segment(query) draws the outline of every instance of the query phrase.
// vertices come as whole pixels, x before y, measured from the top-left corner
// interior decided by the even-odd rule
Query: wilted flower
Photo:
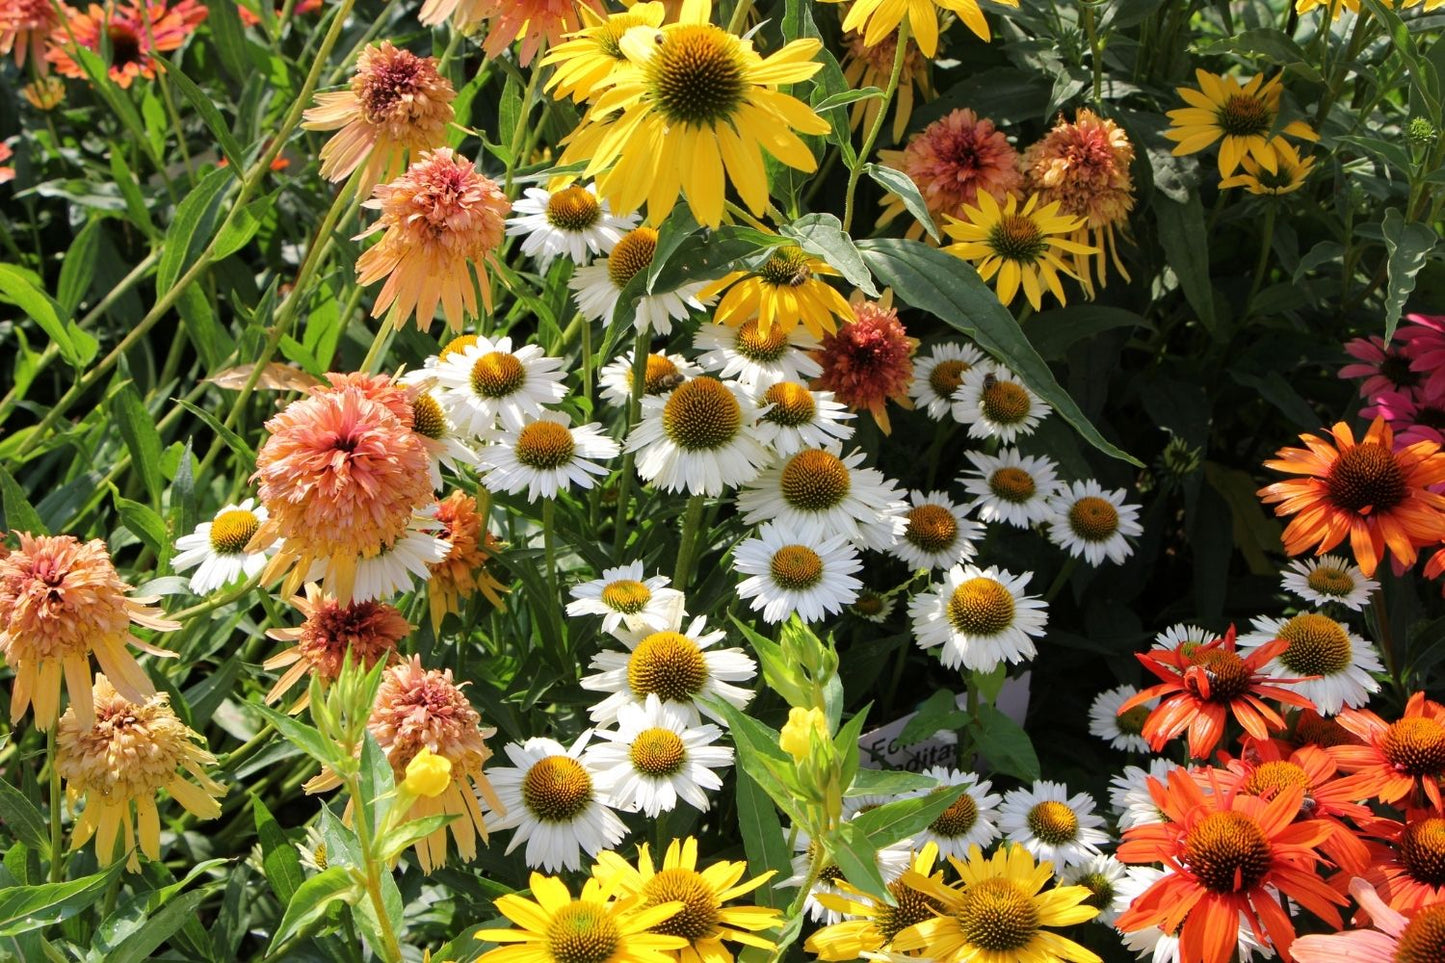
[[[17,724],[33,701],[37,729],[49,730],[58,713],[62,676],[79,724],[88,727],[96,723],[91,700],[90,653],[94,653],[102,671],[115,681],[122,695],[134,702],[142,702],[156,693],[153,684],[126,648],[127,643],[153,655],[174,657],[175,653],[151,646],[132,634],[131,623],[161,631],[180,629],[180,624],[162,617],[162,611],[150,605],[155,597],[126,597],[131,588],[118,576],[103,541],[96,539],[83,543],[70,535],[48,536],[19,533],[20,548],[0,559],[0,653],[16,674],[11,699],[11,722]]]
[[[322,594],[318,586],[312,583],[306,586],[306,596],[292,598],[291,604],[306,617],[301,625],[293,628],[272,628],[266,633],[269,638],[295,644],[262,664],[267,671],[290,666],[265,697],[267,703],[276,702],[306,675],[313,675],[327,683],[338,677],[347,658],[366,669],[392,657],[399,641],[413,629],[400,611],[390,605],[373,601],[342,603]],[[292,713],[300,712],[309,702],[309,691],[305,691],[290,709]]]
[[[165,0],[147,3],[145,8],[133,3],[100,5],[92,4],[85,13],[62,6],[67,21],[52,33],[46,58],[63,76],[80,79],[88,76],[72,55],[71,42],[100,55],[104,44],[110,49],[109,77],[120,87],[127,89],[136,77],[155,78],[154,52],[169,53],[179,48],[207,16],[208,8],[194,0],[181,0],[170,7]]]
[[[217,800],[227,790],[205,772],[216,759],[197,743],[205,741],[176,717],[164,693],[133,701],[118,693],[104,674],[100,674],[84,702],[95,706],[92,720],[85,722],[78,716],[79,699],[60,717],[55,765],[72,798],[84,797],[85,805],[74,827],[71,848],[75,850],[94,837],[97,862],[103,867],[113,862],[118,835],[129,854],[127,869],[140,871],[136,848],[138,822],[140,851],[153,860],[160,859],[160,824],[155,795],[162,788],[198,819],[215,819],[222,812]]]
[[[820,348],[810,354],[824,370],[812,383],[813,387],[832,391],[836,399],[854,410],[867,409],[882,430],[887,434],[891,428],[885,405],[891,401],[906,409],[913,408],[909,393],[913,375],[912,357],[918,346],[917,339],[909,337],[892,305],[891,292],[885,292],[878,302],[862,300],[853,303],[855,319],[823,338]]]
[[[1285,140],[1277,137],[1271,140],[1270,145],[1275,155],[1275,170],[1269,170],[1252,155],[1246,156],[1240,161],[1243,171],[1220,181],[1219,188],[1244,187],[1250,194],[1276,196],[1293,192],[1301,188],[1312,171],[1315,161],[1313,157],[1301,159],[1297,150]]]
[[[65,95],[65,83],[57,76],[46,76],[33,81],[22,88],[22,94],[28,103],[38,110],[47,111],[53,110],[63,102]],[[37,60],[37,64],[45,61]]]

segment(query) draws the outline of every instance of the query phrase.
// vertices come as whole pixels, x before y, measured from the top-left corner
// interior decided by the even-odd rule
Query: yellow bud
[[[407,765],[403,789],[411,795],[430,798],[440,795],[450,785],[452,765],[448,758],[433,753],[427,748],[423,747]]]
[[[826,718],[822,711],[816,708],[804,709],[795,707],[790,709],[788,721],[783,727],[780,734],[780,746],[800,762],[810,755],[811,744],[810,733],[816,731],[824,741],[829,737]]]

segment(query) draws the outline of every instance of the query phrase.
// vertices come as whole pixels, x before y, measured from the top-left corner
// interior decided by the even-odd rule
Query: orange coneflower
[[[1360,738],[1364,744],[1334,746],[1329,751],[1345,771],[1355,774],[1348,780],[1349,787],[1358,793],[1358,798],[1374,798],[1386,804],[1424,805],[1426,801],[1437,810],[1442,808],[1441,782],[1445,780],[1445,706],[1427,699],[1422,691],[1411,696],[1400,719],[1388,724],[1369,709],[1345,709],[1336,718],[1340,725]]]
[[[386,278],[372,311],[373,318],[387,314],[398,329],[414,316],[419,329],[428,330],[439,302],[449,328],[460,330],[467,316],[477,316],[477,287],[486,311],[492,310],[490,283],[485,267],[502,241],[511,205],[498,184],[475,169],[471,162],[446,147],[423,153],[399,179],[376,186],[365,206],[381,210],[381,218],[358,238],[382,231],[382,240],[362,254],[356,263],[357,282],[365,286]]]
[[[1224,636],[1203,644],[1185,641],[1171,649],[1157,649],[1135,655],[1144,667],[1163,681],[1126,700],[1119,708],[1120,714],[1157,697],[1161,701],[1150,713],[1141,733],[1157,753],[1172,738],[1188,730],[1188,748],[1192,758],[1207,759],[1223,735],[1230,713],[1248,733],[1259,739],[1268,739],[1270,730],[1282,730],[1286,723],[1276,710],[1262,700],[1268,698],[1294,706],[1313,707],[1308,699],[1280,686],[1293,680],[1273,679],[1261,670],[1289,644],[1281,639],[1265,644],[1242,658],[1235,650],[1235,630],[1232,624]]]
[[[1382,417],[1376,417],[1359,443],[1348,425],[1340,421],[1330,431],[1331,439],[1302,433],[1307,449],[1285,448],[1264,466],[1289,474],[1305,476],[1267,486],[1257,492],[1265,504],[1276,503],[1275,515],[1294,515],[1283,534],[1286,553],[1297,556],[1313,546],[1316,554],[1326,553],[1348,537],[1355,560],[1366,577],[1372,576],[1388,550],[1402,567],[1414,565],[1420,548],[1445,539],[1445,498],[1428,488],[1445,480],[1445,455],[1434,441],[1421,441],[1396,450],[1393,431]]]
[[[588,8],[599,15],[606,14],[602,4],[595,0],[425,0],[418,17],[425,26],[435,26],[450,17],[454,28],[463,29],[488,20],[483,50],[488,58],[495,59],[501,56],[514,41],[521,40],[517,64],[525,68],[543,44],[554,46],[565,36],[578,30],[585,24],[578,17],[579,8]]]
[[[1370,844],[1371,859],[1368,867],[1359,874],[1375,887],[1390,907],[1403,912],[1412,912],[1429,905],[1445,902],[1445,819],[1427,810],[1409,814],[1403,822],[1386,819],[1370,820],[1368,831],[1383,841]],[[1347,882],[1349,874],[1340,874],[1332,882],[1338,887]]]
[[[0,56],[10,55],[13,51],[17,68],[24,68],[27,59],[32,59],[39,73],[46,73],[49,65],[45,58],[46,40],[59,21],[57,10],[51,0],[0,0]]]
[[[20,548],[0,559],[0,653],[16,674],[11,700],[11,723],[18,722],[33,702],[37,728],[48,731],[57,717],[63,680],[81,725],[94,725],[90,653],[124,696],[139,703],[156,693],[149,678],[126,648],[128,643],[155,656],[176,656],[173,652],[151,646],[131,633],[131,623],[160,631],[179,629],[181,624],[164,618],[160,609],[150,606],[155,597],[126,597],[131,588],[118,576],[103,541],[96,539],[83,543],[71,536],[35,536],[19,532]]]
[[[836,332],[824,335],[819,348],[809,354],[822,368],[822,373],[812,381],[812,387],[832,391],[836,399],[854,411],[866,409],[885,434],[892,429],[885,405],[890,401],[905,409],[913,408],[909,392],[913,378],[913,357],[919,342],[908,336],[892,303],[892,291],[885,291],[879,301],[856,300],[852,305],[854,319],[841,325]]]
[[[436,796],[420,796],[412,804],[408,819],[448,814],[460,817],[417,841],[414,848],[424,873],[446,863],[449,830],[463,861],[475,858],[477,836],[487,840],[487,830],[477,795],[484,799],[493,813],[501,816],[505,811],[481,768],[492,755],[484,740],[495,733],[495,728],[481,729],[479,716],[458,684],[453,681],[451,670],[425,670],[417,656],[386,669],[368,723],[368,730],[385,753],[398,785],[404,781],[408,764],[424,749],[450,762],[449,785]],[[324,791],[340,785],[339,777],[328,770],[305,784],[306,792]]]
[[[452,103],[456,94],[449,80],[438,73],[436,58],[422,57],[384,41],[378,46],[368,46],[361,54],[348,90],[317,94],[317,105],[305,111],[303,127],[310,130],[340,130],[320,149],[321,175],[331,181],[345,180],[355,169],[366,164],[358,189],[364,195],[379,181],[392,179],[403,170],[408,154],[444,145],[447,127],[454,118]]]
[[[368,670],[379,661],[389,660],[396,651],[397,643],[413,629],[402,613],[391,605],[374,601],[342,603],[324,595],[315,583],[307,583],[305,596],[292,597],[291,604],[306,617],[299,627],[269,629],[266,634],[274,640],[294,643],[291,647],[264,662],[262,667],[269,670],[290,666],[264,698],[267,703],[276,702],[308,673],[328,682],[338,677],[348,654],[353,662]],[[308,690],[289,708],[292,713],[300,712],[310,702]]]
[[[1208,791],[1182,769],[1169,774],[1167,787],[1151,777],[1148,789],[1165,822],[1128,828],[1116,856],[1125,863],[1163,863],[1167,873],[1136,899],[1114,924],[1125,933],[1153,926],[1180,937],[1181,959],[1201,963],[1227,963],[1234,954],[1242,914],[1261,945],[1271,945],[1286,959],[1296,931],[1278,896],[1286,896],[1338,929],[1342,924],[1334,904],[1345,902],[1315,872],[1320,858],[1313,848],[1326,838],[1330,830],[1318,820],[1297,820],[1305,796],[1302,786],[1287,786],[1267,800],[1212,782]]]
[[[3,163],[9,160],[13,157],[13,149],[7,144],[0,142],[0,184],[8,182],[14,179],[16,173],[14,168]]]
[[[430,566],[430,578],[428,582],[428,600],[433,629],[439,636],[443,619],[448,612],[460,613],[462,601],[478,591],[498,610],[506,607],[501,595],[508,590],[489,570],[489,562],[497,553],[501,543],[486,528],[486,498],[477,499],[462,491],[454,491],[438,503],[435,519],[442,526],[438,534],[450,543],[451,549],[444,559]]]
[[[163,0],[145,5],[125,4],[90,5],[86,13],[63,6],[67,19],[51,32],[46,58],[63,76],[83,79],[88,75],[72,56],[71,45],[75,44],[101,54],[104,36],[112,53],[108,76],[124,89],[138,77],[153,79],[155,74],[154,52],[170,52],[179,48],[207,16],[208,8],[194,0],[180,0],[171,7]]]

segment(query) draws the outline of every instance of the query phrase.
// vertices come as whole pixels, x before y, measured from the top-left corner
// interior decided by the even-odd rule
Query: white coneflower
[[[697,360],[700,365],[724,379],[735,379],[750,390],[759,390],[777,382],[788,381],[805,382],[822,374],[821,365],[808,353],[819,346],[819,341],[802,326],[773,325],[765,333],[759,330],[759,322],[754,318],[737,326],[709,323],[701,324],[693,339],[693,347],[701,353]]]
[[[593,255],[608,253],[637,222],[637,215],[616,216],[612,214],[606,201],[597,199],[594,184],[584,186],[572,185],[553,191],[535,187],[527,188],[512,207],[513,216],[507,220],[507,235],[524,237],[520,248],[523,254],[536,260],[539,272],[545,273],[556,258],[564,255],[578,265],[585,265]]]
[[[914,379],[909,389],[916,408],[924,410],[933,420],[942,420],[950,416],[955,393],[962,383],[963,376],[974,366],[988,359],[975,345],[946,342],[934,346],[924,358],[914,358]]]
[[[652,396],[666,395],[683,382],[702,372],[699,367],[678,354],[653,352],[647,355],[644,364],[644,394]],[[601,397],[614,404],[622,405],[629,403],[632,393],[634,352],[627,352],[601,368],[597,374]]]
[[[731,683],[749,681],[756,676],[757,663],[740,648],[712,649],[726,634],[721,630],[707,631],[705,616],[698,616],[684,626],[680,612],[677,621],[662,630],[615,633],[628,651],[605,650],[594,655],[590,665],[595,674],[582,678],[580,685],[587,690],[609,694],[588,711],[593,721],[605,725],[613,723],[622,705],[642,703],[649,694],[655,694],[666,703],[681,705],[696,719],[702,714],[716,719],[711,709],[699,701],[704,698],[721,699],[741,709],[752,699],[754,693]]]
[[[966,491],[975,498],[965,507],[983,522],[1000,522],[1026,529],[1050,518],[1053,512],[1048,501],[1059,485],[1056,463],[1043,456],[1024,456],[1015,448],[1006,448],[993,455],[975,451],[964,452],[975,470],[962,476],[960,480]]]
[[[492,767],[487,774],[505,812],[490,823],[494,829],[515,829],[506,854],[526,842],[525,863],[530,867],[553,872],[563,869],[578,870],[582,867],[582,853],[592,856],[617,844],[628,834],[625,826],[604,800],[595,783],[596,773],[586,765],[584,751],[593,732],[585,731],[569,748],[549,738],[531,738],[522,743],[509,743],[504,749],[514,767]]]
[[[1031,434],[1051,409],[1010,371],[998,365],[980,363],[966,372],[954,398],[952,413],[954,419],[968,426],[968,436],[976,438],[998,438],[1003,444],[1012,444],[1017,438]]]
[[[772,520],[800,536],[818,539],[840,533],[861,547],[885,551],[902,535],[905,526],[903,493],[877,470],[861,467],[863,456],[861,450],[842,457],[840,449],[810,448],[794,454],[779,465],[764,471],[738,494],[737,503],[749,525]]]
[[[1097,480],[1089,479],[1062,489],[1049,500],[1053,515],[1049,522],[1049,536],[1052,541],[1075,557],[1081,557],[1091,565],[1098,566],[1106,559],[1120,565],[1131,554],[1132,548],[1127,539],[1141,535],[1143,529],[1138,520],[1139,506],[1124,504],[1125,493],[1123,489],[1105,490]]]
[[[1112,748],[1129,752],[1148,753],[1152,750],[1141,734],[1143,725],[1153,707],[1158,703],[1158,699],[1152,699],[1129,710],[1121,715],[1118,711],[1120,706],[1139,691],[1136,687],[1126,684],[1100,693],[1094,700],[1090,709],[1090,733],[1109,742]]]
[[[1218,638],[1217,634],[1200,626],[1183,623],[1176,623],[1157,633],[1151,648],[1158,650],[1170,650],[1185,644],[1192,646],[1206,645]]]
[[[756,438],[752,428],[757,413],[753,403],[738,386],[705,376],[686,381],[665,397],[646,396],[642,401],[642,419],[627,438],[626,450],[639,453],[636,463],[639,476],[663,489],[715,496],[732,487],[751,481],[772,456]]]
[[[1093,894],[1084,902],[1099,909],[1099,914],[1093,921],[1108,926],[1128,907],[1130,901],[1121,899],[1118,885],[1127,870],[1126,866],[1113,856],[1100,854],[1059,874],[1060,885],[1084,886]]]
[[[670,587],[670,580],[665,576],[644,577],[643,562],[635,561],[622,566],[605,569],[598,578],[571,588],[572,601],[566,606],[566,614],[574,617],[587,614],[602,615],[602,631],[615,632],[621,625],[630,631],[659,631],[679,621],[683,615],[684,593]]]
[[[759,440],[780,456],[789,456],[805,448],[824,447],[837,444],[852,437],[855,428],[849,422],[856,416],[827,391],[812,391],[800,383],[784,381],[770,385],[758,396],[757,403],[762,412],[755,426],[755,433]]]
[[[676,705],[662,702],[654,692],[641,704],[625,705],[619,708],[616,731],[598,730],[597,735],[605,741],[593,745],[587,752],[587,762],[596,774],[597,787],[608,794],[613,806],[630,811],[639,811],[651,818],[677,807],[679,799],[703,812],[709,808],[708,793],[722,788],[722,780],[713,770],[733,764],[733,749],[715,744],[723,733],[715,724],[698,724],[689,713]]]
[[[1095,802],[1088,793],[1081,792],[1070,796],[1065,785],[1038,779],[1032,787],[1012,790],[1006,794],[1000,810],[999,824],[1007,840],[1021,844],[1040,861],[1049,861],[1059,870],[1083,863],[1100,854],[1099,846],[1109,843],[1109,835],[1100,828],[1105,820],[1095,812]]]
[[[1033,658],[1037,651],[1031,637],[1044,635],[1048,607],[1042,600],[1023,594],[1032,572],[1016,576],[995,566],[984,569],[971,565],[950,568],[943,582],[916,596],[909,605],[917,643],[924,649],[941,646],[941,660],[948,669],[962,667],[987,673],[1002,662],[1015,663]]]
[[[896,605],[892,596],[866,587],[860,590],[856,599],[848,607],[850,613],[869,622],[884,623],[892,613]]]
[[[478,453],[478,469],[485,474],[485,483],[489,489],[513,494],[526,490],[528,501],[556,497],[559,492],[574,486],[584,489],[593,488],[595,477],[607,476],[609,470],[592,459],[613,459],[620,453],[620,445],[604,433],[600,424],[569,427],[570,417],[563,412],[547,411],[516,429],[505,430],[495,443],[485,447]]]
[[[1110,779],[1109,799],[1111,807],[1118,819],[1118,830],[1122,832],[1134,826],[1156,824],[1166,821],[1165,816],[1155,802],[1149,788],[1149,781],[1153,779],[1166,786],[1169,774],[1180,767],[1172,760],[1165,758],[1155,758],[1145,767],[1129,765]]]
[[[254,499],[247,499],[238,504],[226,505],[209,520],[198,525],[194,532],[180,537],[176,543],[177,553],[172,560],[172,568],[178,572],[196,567],[188,585],[194,594],[205,595],[228,584],[255,576],[266,566],[273,544],[259,551],[247,552],[246,548],[268,516],[266,509],[256,504]]]
[[[914,489],[910,494],[911,506],[905,512],[906,527],[901,538],[891,549],[892,553],[916,570],[948,567],[970,561],[975,555],[977,542],[981,541],[985,533],[984,526],[964,518],[964,510],[954,503],[943,491],[925,493]]]
[[[1272,678],[1299,680],[1291,689],[1310,699],[1322,716],[1333,716],[1346,707],[1355,708],[1367,705],[1372,694],[1381,688],[1374,674],[1383,674],[1384,668],[1374,648],[1343,623],[1317,612],[1303,612],[1289,618],[1257,617],[1252,620],[1252,631],[1238,637],[1237,642],[1242,654],[1279,639],[1284,639],[1290,644],[1262,667],[1262,673]]]
[[[459,475],[462,466],[475,464],[476,453],[462,438],[430,386],[431,380],[430,373],[424,368],[407,374],[414,376],[421,375],[426,385],[415,388],[411,395],[412,409],[412,430],[428,453],[430,476],[434,490],[443,488],[441,468],[445,467],[454,475]],[[404,376],[399,380],[407,384],[408,378]]]
[[[1292,560],[1287,571],[1282,573],[1282,585],[1285,590],[1316,604],[1334,602],[1352,610],[1361,610],[1369,603],[1372,593],[1379,588],[1379,582],[1365,576],[1361,569],[1340,556],[1326,555],[1322,557]]]
[[[445,560],[451,551],[451,543],[437,534],[441,527],[434,517],[436,506],[432,505],[425,511],[416,514],[401,537],[377,554],[359,559],[355,562],[355,579],[351,599],[355,601],[386,599],[411,589],[414,578],[426,583],[431,578],[431,567]],[[314,564],[307,576],[308,581],[326,581],[327,564],[323,561]]]
[[[938,846],[940,856],[967,859],[970,847],[986,848],[998,838],[1000,833],[995,821],[1001,797],[991,792],[991,782],[978,779],[978,774],[935,765],[925,773],[943,786],[964,787],[960,797],[912,839],[912,847],[920,849],[930,842]]]
[[[499,421],[506,428],[519,429],[529,420],[540,416],[546,405],[558,403],[566,396],[562,369],[564,360],[546,356],[540,346],[526,344],[514,350],[511,337],[504,337],[494,342],[477,335],[476,340],[457,351],[442,353],[433,374],[444,390],[440,399],[461,431],[474,438],[488,439],[494,435]]]
[[[862,568],[855,549],[841,534],[818,540],[795,536],[784,527],[774,523],[766,523],[752,537],[742,542],[734,550],[734,568],[740,573],[750,576],[738,584],[738,598],[750,599],[753,611],[762,611],[764,622],[775,623],[783,621],[795,612],[804,622],[815,622],[839,611],[856,597],[862,583],[853,575]]]
[[[813,882],[804,903],[804,913],[811,921],[825,925],[831,925],[845,919],[841,912],[826,907],[816,898],[821,894],[853,899],[857,894],[845,892],[837,884],[845,878],[841,869],[831,861],[827,861],[818,877]],[[804,884],[810,877],[815,844],[804,830],[797,827],[793,841],[794,855],[791,861],[793,875],[775,884],[778,889],[796,888]],[[877,867],[886,883],[895,882],[909,867],[912,859],[906,839],[868,854],[875,857]]]
[[[621,293],[632,279],[651,265],[659,233],[651,227],[641,226],[630,231],[619,240],[607,256],[576,270],[569,281],[579,312],[589,321],[608,323],[614,316]],[[686,320],[690,312],[704,310],[707,302],[698,297],[707,282],[685,284],[673,291],[645,295],[636,303],[633,320],[637,331],[666,335],[670,333],[674,321]]]

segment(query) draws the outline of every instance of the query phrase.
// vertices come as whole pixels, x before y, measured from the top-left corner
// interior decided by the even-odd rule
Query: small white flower
[[[529,419],[540,417],[544,406],[562,401],[567,392],[562,382],[563,359],[546,356],[538,345],[525,345],[513,350],[512,338],[504,337],[494,342],[477,335],[475,341],[456,351],[444,351],[434,370],[436,380],[443,390],[439,399],[460,431],[473,438],[486,439],[494,435],[499,419],[503,427],[518,429]]]
[[[275,543],[258,551],[247,553],[246,547],[269,516],[265,506],[257,506],[254,499],[247,499],[238,504],[226,505],[208,521],[199,524],[193,532],[176,539],[177,553],[172,560],[172,568],[178,572],[196,567],[197,571],[190,578],[189,585],[191,592],[197,595],[206,595],[226,585],[253,577],[264,569]]]
[[[894,598],[889,594],[885,594],[869,588],[864,588],[859,591],[857,598],[847,607],[850,613],[869,622],[878,623],[886,622],[896,606]]]
[[[838,444],[852,437],[855,428],[848,422],[855,418],[854,413],[835,400],[832,392],[811,390],[797,382],[784,381],[773,384],[758,396],[757,401],[761,414],[755,426],[755,433],[759,440],[779,455],[785,457],[807,448],[824,447]]]
[[[753,611],[762,611],[764,622],[773,623],[784,621],[795,612],[803,622],[815,622],[840,612],[844,605],[856,598],[861,582],[853,575],[862,568],[855,549],[841,534],[819,540],[795,535],[776,523],[766,523],[758,530],[755,537],[742,541],[734,550],[734,569],[748,576],[738,584],[738,598],[750,599]]]
[[[1282,585],[1285,590],[1316,604],[1334,602],[1354,611],[1362,610],[1369,602],[1371,596],[1379,587],[1379,582],[1365,576],[1361,569],[1344,558],[1332,554],[1316,558],[1298,559],[1291,562],[1288,570],[1282,573]]]
[[[912,505],[905,513],[906,527],[902,537],[891,549],[892,553],[916,570],[948,567],[970,561],[976,553],[976,543],[982,540],[985,530],[983,526],[965,518],[964,509],[954,503],[943,491],[925,493],[914,489],[910,494]]]
[[[634,561],[626,565],[603,570],[600,578],[576,586],[570,591],[573,599],[566,607],[566,614],[574,617],[587,614],[602,615],[602,630],[612,634],[620,625],[631,631],[659,631],[676,623],[683,615],[684,593],[670,587],[670,579],[661,575],[645,578],[642,562]]]
[[[1172,650],[1186,643],[1193,645],[1205,645],[1216,640],[1218,635],[1200,626],[1183,623],[1177,623],[1163,630],[1156,635],[1152,648],[1156,650]]]
[[[1032,572],[1016,576],[997,567],[955,566],[947,572],[943,581],[915,597],[909,605],[916,639],[922,649],[942,646],[941,661],[948,668],[964,667],[986,673],[1002,662],[1016,663],[1033,658],[1037,651],[1031,637],[1043,636],[1048,607],[1042,600],[1023,594]]]
[[[1059,876],[1061,885],[1077,885],[1087,887],[1094,895],[1087,903],[1099,907],[1101,911],[1094,921],[1106,925],[1112,925],[1115,919],[1129,906],[1129,902],[1119,899],[1118,884],[1128,868],[1113,856],[1101,854],[1061,872]]]
[[[998,838],[1000,833],[995,821],[1001,797],[991,792],[991,783],[986,780],[980,781],[977,774],[935,765],[924,774],[936,779],[941,786],[965,787],[959,798],[930,824],[912,838],[911,844],[914,849],[921,849],[930,841],[938,845],[940,857],[968,858],[970,846],[986,848]]]
[[[1028,528],[1049,518],[1053,514],[1048,502],[1059,486],[1056,463],[1043,456],[1024,456],[1017,449],[1009,448],[992,455],[976,451],[964,452],[976,471],[965,474],[960,480],[967,492],[976,497],[965,507],[984,522],[1002,522],[1019,528]]]
[[[751,400],[735,385],[704,376],[689,380],[664,397],[643,396],[641,421],[628,436],[626,450],[638,453],[636,464],[639,477],[665,490],[717,496],[728,488],[751,481],[772,456],[753,434],[756,410]]]
[[[1143,724],[1150,711],[1158,702],[1157,698],[1135,707],[1121,716],[1118,712],[1120,706],[1139,692],[1136,687],[1126,684],[1100,693],[1094,700],[1090,709],[1090,733],[1109,742],[1112,748],[1128,752],[1149,753],[1150,747],[1141,734]]]
[[[488,768],[487,775],[506,812],[492,815],[488,822],[493,829],[515,829],[505,854],[526,842],[525,861],[528,866],[551,872],[582,869],[582,853],[592,856],[617,844],[627,835],[627,829],[603,799],[596,785],[597,773],[587,766],[585,749],[593,731],[587,729],[569,748],[549,738],[531,738],[522,743],[509,743],[504,749],[513,766]]]
[[[1009,370],[996,364],[979,363],[966,372],[953,400],[952,417],[967,426],[969,436],[976,438],[998,438],[1003,444],[1012,444],[1019,437],[1031,435],[1041,419],[1047,416],[1051,408]]]
[[[598,788],[608,793],[614,806],[629,811],[639,811],[651,818],[677,807],[679,799],[703,812],[709,808],[708,792],[720,789],[723,781],[713,770],[732,765],[733,749],[714,745],[723,732],[714,724],[697,724],[690,714],[675,704],[663,703],[656,694],[649,694],[644,703],[619,707],[617,731],[598,730],[597,735],[606,742],[595,744],[588,750],[586,760],[596,775]]]
[[[700,368],[680,355],[654,352],[647,355],[643,374],[644,394],[652,396],[664,396],[673,390],[677,385],[701,372]],[[632,377],[635,353],[630,351],[602,367],[597,375],[602,398],[614,404],[623,405],[630,403],[633,381]]]
[[[361,558],[355,563],[355,583],[350,601],[356,602],[377,599],[386,599],[411,589],[415,579],[425,583],[430,577],[430,567],[446,559],[452,547],[449,541],[435,534],[442,526],[434,519],[435,505],[413,517],[407,531],[389,547],[373,556]],[[308,578],[334,585],[335,575],[314,570]],[[341,600],[345,600],[341,592],[332,592]],[[326,563],[318,563],[324,570]]]
[[[694,720],[704,715],[715,719],[712,710],[698,701],[703,698],[721,699],[740,709],[752,699],[754,693],[730,683],[748,681],[756,676],[757,663],[740,648],[711,649],[726,636],[722,630],[707,632],[705,616],[697,616],[684,630],[680,611],[676,621],[663,630],[622,631],[615,633],[629,651],[602,650],[593,657],[590,665],[595,674],[582,678],[580,685],[586,690],[610,694],[588,711],[594,722],[605,725],[614,722],[622,705],[638,704],[649,694],[656,694],[666,703],[682,706]]]
[[[430,474],[433,488],[438,490],[443,487],[441,468],[446,467],[454,476],[460,474],[462,466],[475,464],[476,453],[462,438],[433,390],[433,378],[427,369],[423,368],[407,373],[398,379],[401,383],[416,385],[412,391],[413,431],[428,453]]]
[[[569,428],[570,418],[563,412],[547,411],[516,429],[506,429],[495,443],[483,448],[478,455],[478,470],[484,474],[488,489],[516,494],[526,489],[528,501],[536,501],[539,497],[552,498],[573,486],[588,490],[594,486],[594,477],[605,477],[609,470],[593,461],[616,458],[621,447],[603,432],[600,423]]]
[[[588,321],[610,323],[617,308],[621,292],[636,275],[646,271],[652,262],[658,236],[656,229],[644,226],[631,230],[618,241],[609,254],[590,265],[578,267],[569,281],[579,311]],[[690,311],[704,311],[707,302],[698,297],[707,282],[685,284],[672,291],[644,295],[637,301],[634,311],[634,325],[637,331],[666,335],[671,332],[673,322],[687,320]]]
[[[961,385],[964,374],[974,366],[987,360],[983,352],[972,344],[951,342],[934,345],[926,357],[914,359],[914,378],[909,390],[916,408],[925,410],[928,416],[937,421],[949,417],[955,393]]]
[[[572,185],[553,192],[537,187],[527,188],[512,207],[513,215],[507,222],[507,235],[524,237],[520,248],[523,254],[536,260],[539,272],[545,273],[556,258],[564,255],[578,265],[585,265],[592,255],[608,253],[637,222],[637,215],[613,216],[606,200],[598,201],[594,184],[584,186]]]
[[[863,453],[857,450],[843,458],[840,449],[808,448],[789,457],[779,465],[765,470],[737,495],[737,504],[749,525],[772,520],[801,537],[816,539],[840,533],[864,549],[886,550],[902,535],[905,526],[903,493],[875,469],[861,468]]]
[[[1007,793],[1001,806],[999,823],[1006,839],[1021,844],[1040,861],[1048,860],[1059,870],[1083,863],[1100,854],[1099,846],[1109,844],[1109,835],[1101,829],[1105,820],[1095,812],[1095,802],[1089,794],[1081,792],[1070,796],[1065,785],[1040,779],[1029,789],[1016,789]]]
[[[1312,700],[1322,716],[1333,716],[1345,708],[1357,708],[1369,704],[1371,694],[1379,691],[1380,685],[1374,675],[1385,671],[1380,659],[1373,647],[1344,624],[1318,612],[1303,612],[1288,618],[1259,617],[1252,619],[1252,631],[1238,637],[1237,643],[1243,655],[1277,639],[1285,639],[1289,645],[1262,667],[1263,674],[1276,679],[1302,679],[1289,688]]]
[[[822,367],[807,353],[819,346],[819,341],[800,324],[787,331],[783,325],[772,325],[766,334],[760,333],[758,321],[754,318],[736,327],[714,323],[703,323],[694,336],[693,347],[701,353],[696,361],[705,369],[724,379],[735,379],[751,392],[781,381],[806,382],[822,373]]]
[[[1081,557],[1091,565],[1098,566],[1106,559],[1120,565],[1133,552],[1127,538],[1140,536],[1143,528],[1138,521],[1139,506],[1124,504],[1126,492],[1122,489],[1105,491],[1097,480],[1089,479],[1063,488],[1049,500],[1053,515],[1049,522],[1049,536],[1052,541],[1075,557]]]

